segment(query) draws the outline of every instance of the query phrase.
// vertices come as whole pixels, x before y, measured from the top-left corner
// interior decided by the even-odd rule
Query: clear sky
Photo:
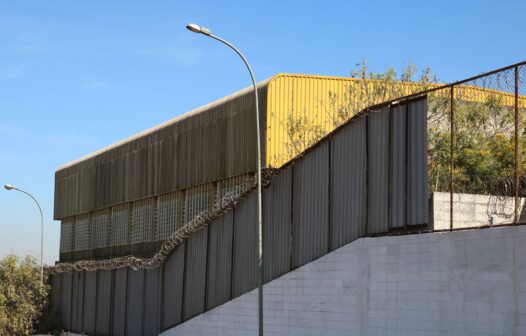
[[[185,24],[190,21],[202,24],[234,43],[245,53],[252,65],[257,79],[262,80],[280,72],[347,76],[356,63],[366,58],[374,71],[383,71],[389,66],[400,69],[410,61],[421,67],[430,65],[442,81],[453,81],[526,59],[526,1],[505,1],[266,1],[26,1],[0,0],[0,183],[12,183],[31,192],[42,202],[45,216],[45,261],[52,264],[58,257],[60,223],[52,220],[55,169],[60,165],[249,85],[249,78],[241,62],[233,52],[215,41],[186,31]],[[37,209],[28,197],[20,193],[0,190],[0,257],[11,251],[20,254],[39,251],[39,219]]]

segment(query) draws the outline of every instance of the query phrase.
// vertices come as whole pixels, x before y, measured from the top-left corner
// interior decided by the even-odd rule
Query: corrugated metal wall
[[[146,271],[143,269],[134,270],[128,270],[127,288],[126,299],[126,335],[142,335],[143,329],[143,320],[144,298],[145,276]]]
[[[229,212],[209,224],[207,268],[206,297],[206,309],[210,309],[214,307],[230,300],[232,257],[233,221],[233,212]]]
[[[98,271],[98,277],[96,299],[97,304],[96,307],[96,335],[103,335],[105,336],[110,334],[110,318],[111,314],[112,290],[112,283],[113,271],[107,270],[102,271]]]
[[[386,232],[388,231],[389,189],[389,123],[390,116],[388,107],[381,110],[375,111],[367,116],[367,182],[368,186],[367,195],[367,234]]]
[[[264,190],[263,200],[264,250],[264,256],[263,260],[264,266],[264,277],[265,281],[269,281],[278,277],[290,271],[291,263],[291,250],[292,228],[291,224],[292,216],[292,168],[289,167],[284,170],[274,179],[269,187]]]
[[[93,271],[94,272],[85,272],[84,282],[84,289],[83,312],[83,331],[90,335],[95,334],[96,322],[96,309],[97,287],[97,272]]]
[[[205,309],[205,296],[207,261],[207,252],[208,228],[204,228],[199,231],[193,236],[186,241],[185,270],[183,310],[183,319],[185,320],[203,312]]]
[[[365,232],[366,196],[366,120],[362,118],[346,127],[332,136],[331,143],[331,169],[330,182],[331,218],[330,233],[331,249],[338,248],[353,240],[364,236]]]
[[[171,255],[163,265],[162,312],[162,329],[165,330],[180,323],[182,319],[183,284],[184,281],[185,243],[182,243]]]
[[[427,224],[429,220],[428,181],[428,144],[427,121],[427,100],[419,100],[408,104],[408,111],[409,115],[408,122],[408,126],[410,130],[408,133],[408,183],[408,220],[407,218],[408,225],[416,225]]]
[[[324,142],[315,148],[300,160],[293,165],[293,212],[292,230],[293,234],[293,268],[298,267],[328,252],[329,245],[329,142]]]
[[[232,277],[232,298],[237,297],[253,289],[257,286],[257,221],[257,195],[253,193],[247,199],[243,200],[235,210],[234,219],[234,231]]]
[[[60,310],[62,325],[68,330],[72,329],[71,320],[73,310],[72,303],[72,289],[73,275],[69,273],[61,273],[60,290]]]
[[[161,277],[161,268],[146,270],[144,297],[144,315],[143,319],[144,329],[143,335],[148,336],[158,336],[160,329],[160,321],[161,317],[160,310],[160,299]]]
[[[113,304],[112,329],[114,335],[124,336],[126,333],[126,301],[128,282],[128,268],[119,268],[114,271],[115,281],[113,299]]]
[[[81,332],[83,328],[83,312],[84,286],[84,272],[74,272],[72,279],[72,288],[71,311],[71,330],[77,332]]]
[[[390,228],[401,228],[405,226],[406,222],[406,209],[407,157],[406,153],[407,149],[407,136],[406,127],[407,123],[406,114],[406,105],[401,106],[397,105],[391,109],[390,118],[390,133],[390,151],[389,155],[390,169],[389,202],[390,206],[389,210]]]
[[[66,165],[58,170],[55,177],[55,204],[54,219],[60,219],[66,217],[90,212],[114,205],[173,191],[256,171],[256,150],[254,100],[252,89],[248,88],[237,93],[210,104],[118,143],[77,161]],[[265,119],[268,80],[258,84],[262,125],[265,125]]]
[[[354,121],[342,128],[282,170],[263,191],[264,244],[265,248],[264,265],[265,281],[269,281],[326,253],[363,236],[396,230],[408,226],[425,224],[428,218],[427,193],[427,106],[425,100],[418,100],[384,109]],[[251,290],[257,288],[257,195],[253,192],[233,209],[196,233],[175,250],[161,268],[152,270],[119,269],[98,274],[91,272],[75,272],[68,283],[67,272],[60,278],[52,277],[52,286],[60,288],[64,327],[71,319],[71,329],[78,332],[96,329],[96,334],[105,334],[110,324],[114,334],[153,335]],[[113,211],[114,218],[132,217],[129,208]],[[57,303],[57,292],[53,287],[52,300]],[[71,318],[66,316],[71,301]],[[92,311],[96,300],[97,314]]]

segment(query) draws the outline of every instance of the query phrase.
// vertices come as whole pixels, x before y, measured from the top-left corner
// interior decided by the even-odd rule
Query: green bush
[[[15,255],[11,254],[0,260],[0,335],[5,336],[9,336],[30,335],[37,330],[37,326],[42,319],[42,313],[48,305],[48,295],[50,287],[45,284],[41,284],[40,265],[34,257],[28,256],[23,259]]]

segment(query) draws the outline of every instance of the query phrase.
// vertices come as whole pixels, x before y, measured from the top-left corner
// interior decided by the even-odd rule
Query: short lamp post
[[[263,238],[262,215],[261,163],[261,142],[260,135],[259,112],[257,86],[252,70],[248,62],[241,52],[233,45],[227,41],[219,37],[212,34],[211,30],[193,23],[190,23],[185,27],[189,30],[195,33],[202,34],[218,41],[226,45],[235,51],[238,56],[242,59],[249,72],[253,86],[255,101],[256,123],[257,149],[257,201],[258,223],[258,315],[259,335],[263,336]]]
[[[27,195],[33,199],[37,206],[40,212],[41,220],[41,243],[40,262],[41,284],[43,284],[43,259],[44,237],[43,233],[44,227],[44,222],[43,213],[39,203],[38,202],[35,197],[34,197],[29,193],[12,185],[8,184],[7,184],[3,187],[7,190],[15,190],[23,193]]]

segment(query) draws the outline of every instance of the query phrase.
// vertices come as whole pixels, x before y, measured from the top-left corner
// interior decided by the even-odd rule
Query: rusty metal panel
[[[63,273],[55,275],[61,277],[59,292],[59,305],[56,307],[60,309],[61,319],[61,323],[62,327],[66,330],[72,329],[71,323],[72,309],[73,311],[72,302],[72,284],[73,278],[72,274],[68,273]]]
[[[112,270],[99,270],[98,273],[98,278],[96,306],[96,335],[110,335],[110,324],[111,306],[112,284]]]
[[[231,293],[231,279],[232,257],[233,221],[233,213],[231,210],[208,225],[209,234],[207,267],[206,300],[206,308],[207,310],[226,302],[230,299]]]
[[[269,187],[263,190],[263,215],[264,255],[263,259],[264,267],[264,281],[268,282],[290,271],[291,237],[291,213],[292,191],[292,168],[288,167],[273,179]]]
[[[127,299],[126,306],[126,335],[142,335],[143,323],[144,295],[145,273],[145,269],[139,269],[135,270],[131,269],[128,272],[127,294],[126,295]]]
[[[407,160],[406,151],[407,146],[406,139],[407,135],[406,104],[403,105],[397,105],[391,108],[390,115],[391,120],[390,143],[390,155],[389,159],[390,165],[390,169],[389,216],[390,219],[389,228],[403,228],[406,224],[406,204]]]
[[[126,333],[125,324],[126,326],[126,304],[128,269],[126,268],[120,268],[113,270],[114,274],[115,280],[114,279],[113,303],[112,332],[113,335],[124,336]]]
[[[428,145],[427,122],[427,113],[428,107],[426,98],[410,102],[408,108],[408,126],[409,130],[408,137],[408,217],[408,225],[413,225],[426,224],[429,222],[428,179]]]
[[[96,312],[97,283],[97,271],[90,271],[84,273],[85,288],[84,289],[83,312],[83,332],[89,335],[91,334],[95,334]]]
[[[185,243],[183,243],[169,256],[163,266],[163,276],[162,321],[162,329],[165,330],[174,326],[181,322],[181,317],[183,294],[184,268],[185,256]]]
[[[329,225],[328,221],[329,213],[329,147],[328,142],[324,142],[313,149],[293,166],[293,224],[292,228],[293,236],[293,268],[299,267],[323,255],[328,252]]]
[[[161,316],[160,311],[160,297],[161,275],[160,268],[146,270],[144,305],[144,331],[143,335],[148,336],[158,336],[160,329],[160,320]]]
[[[367,140],[368,144],[367,153],[368,173],[367,182],[368,186],[367,195],[367,234],[379,233],[388,231],[388,209],[389,195],[388,191],[389,179],[389,108],[384,108],[380,110],[372,112],[367,118]]]
[[[333,135],[331,139],[331,157],[330,196],[331,204],[330,208],[331,214],[330,233],[331,251],[361,237],[365,235],[366,195],[366,123],[364,117],[350,123]]]
[[[84,272],[74,272],[72,278],[73,286],[72,286],[71,321],[71,330],[75,332],[82,332],[83,324],[83,311],[84,289]]]
[[[257,198],[257,194],[253,193],[249,197],[245,199],[235,208],[234,221],[234,236],[232,274],[232,298],[237,297],[257,287]]]
[[[205,307],[206,268],[208,231],[208,227],[207,227],[200,230],[187,240],[185,264],[185,279],[183,315],[183,319],[186,320],[194,316],[203,312]]]

